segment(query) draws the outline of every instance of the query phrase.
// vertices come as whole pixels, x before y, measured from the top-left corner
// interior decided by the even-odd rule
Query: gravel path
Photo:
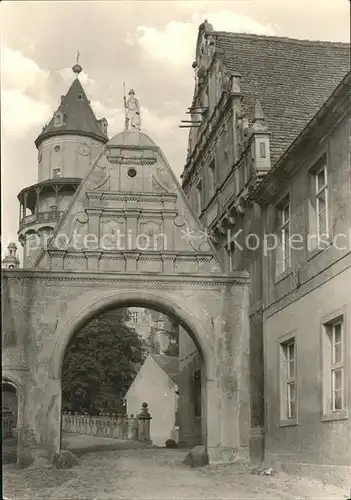
[[[157,500],[184,499],[292,499],[347,499],[347,492],[335,487],[325,486],[321,483],[280,473],[272,476],[262,476],[253,474],[251,468],[237,465],[223,466],[210,466],[199,469],[190,469],[183,465],[184,450],[146,449],[125,449],[89,452],[80,456],[80,465],[70,470],[41,469],[20,471],[13,465],[5,465],[4,470],[4,494],[12,500],[17,499],[69,500],[74,499],[100,500],[129,499]]]

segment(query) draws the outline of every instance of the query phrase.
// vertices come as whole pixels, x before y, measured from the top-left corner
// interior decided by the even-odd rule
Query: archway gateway
[[[7,270],[3,273],[4,333],[3,366],[10,370],[21,380],[24,390],[23,425],[19,430],[19,461],[25,465],[51,459],[60,449],[61,370],[64,353],[71,337],[78,328],[92,317],[106,310],[136,304],[158,310],[176,318],[192,337],[202,354],[204,362],[203,384],[206,395],[203,405],[203,435],[210,462],[231,461],[241,452],[241,445],[247,444],[249,426],[249,349],[248,314],[248,274],[244,272],[225,274],[206,230],[195,216],[162,152],[149,137],[138,131],[125,131],[110,140],[79,187],[73,199],[58,224],[50,241],[44,243],[33,270]]]
[[[147,402],[148,408],[152,415],[149,425],[149,436],[155,446],[164,446],[168,439],[181,440],[182,445],[201,444],[206,436],[206,426],[201,430],[201,419],[197,418],[193,441],[182,439],[190,430],[184,417],[181,427],[179,409],[179,387],[184,394],[189,393],[191,399],[187,405],[182,404],[182,408],[186,409],[186,415],[193,415],[195,407],[194,403],[195,389],[186,373],[181,372],[184,379],[180,381],[179,334],[196,343],[196,361],[203,374],[205,370],[201,347],[192,333],[188,334],[180,324],[179,318],[168,312],[164,307],[150,308],[150,302],[145,302],[141,303],[127,302],[128,307],[115,308],[112,302],[75,330],[65,350],[61,373],[63,415],[61,429],[65,437],[61,443],[67,443],[67,432],[74,432],[91,436],[102,436],[143,441],[143,434],[129,432],[129,427],[135,424],[135,417],[140,414],[143,403]],[[196,393],[204,414],[205,391],[200,388]],[[156,300],[149,294],[149,300]]]
[[[18,459],[21,464],[29,465],[41,457],[51,461],[54,454],[60,450],[61,378],[61,368],[65,351],[71,337],[82,324],[95,315],[113,307],[125,307],[136,304],[156,309],[177,317],[186,330],[192,334],[204,357],[204,381],[206,397],[203,412],[205,442],[211,462],[230,461],[240,451],[240,445],[246,441],[249,422],[248,396],[249,392],[247,311],[248,289],[248,278],[240,272],[229,277],[215,276],[208,278],[194,276],[162,278],[158,276],[97,274],[85,273],[76,274],[64,272],[57,273],[19,270],[3,272],[4,297],[11,297],[12,307],[4,309],[4,323],[5,337],[11,326],[16,342],[3,348],[3,366],[19,380],[23,386],[24,402],[18,431],[19,443]],[[14,352],[17,358],[14,364]]]
[[[20,383],[15,375],[8,370],[4,370],[2,378],[2,439],[3,463],[15,463],[18,457],[18,442],[17,438],[18,434],[17,429],[22,424],[21,420],[23,415],[23,391]]]
[[[3,438],[10,437],[14,437],[14,429],[17,425],[18,411],[18,392],[16,386],[10,381],[6,379],[2,379],[2,405],[3,427]]]

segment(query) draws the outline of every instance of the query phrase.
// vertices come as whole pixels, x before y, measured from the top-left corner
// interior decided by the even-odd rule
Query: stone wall
[[[92,165],[105,146],[101,142],[86,136],[70,135],[59,135],[43,140],[39,147],[38,160],[38,182],[53,178],[53,169],[57,168],[61,168],[61,177],[71,177],[84,178],[88,173]]]
[[[323,366],[321,362],[323,355],[323,318],[335,311],[340,311],[340,304],[344,304],[346,345],[350,345],[351,335],[351,306],[349,284],[351,280],[351,266],[341,274],[333,267],[334,274],[320,286],[316,286],[310,289],[308,294],[304,294],[305,290],[285,307],[267,311],[264,330],[265,338],[265,386],[266,436],[266,459],[280,462],[325,465],[351,466],[351,424],[350,420],[351,408],[350,392],[346,393],[346,411],[334,419],[329,415],[326,419],[323,414],[323,391],[325,395],[323,384]],[[284,335],[294,335],[296,344],[297,408],[297,418],[290,423],[282,421],[280,391],[281,377],[279,355],[280,342],[284,339]],[[345,382],[350,388],[351,380],[351,349],[345,348]]]
[[[201,415],[195,415],[194,398],[194,375],[196,371],[201,370],[202,366],[201,354],[189,335],[184,329],[180,328],[179,343],[180,347],[179,360],[179,436],[180,442],[190,446],[202,444],[203,439],[201,427]],[[202,403],[204,407],[204,400]]]
[[[262,195],[266,202],[263,209],[263,223],[267,233],[277,233],[279,202],[289,196],[290,210],[290,235],[296,235],[295,243],[291,245],[291,265],[281,274],[277,265],[277,252],[270,250],[264,261],[264,339],[266,459],[288,464],[298,464],[301,471],[305,465],[307,474],[320,469],[322,475],[334,465],[334,471],[351,466],[350,425],[351,401],[350,395],[351,377],[350,323],[351,305],[350,291],[351,273],[350,231],[351,208],[349,147],[350,133],[345,89],[345,101],[337,104],[331,103],[325,111],[328,119],[320,119],[314,124],[314,128],[270,180],[269,188]],[[333,408],[332,402],[331,343],[329,332],[330,322],[342,320],[342,337],[343,350],[342,361],[344,398],[342,408]],[[308,238],[316,238],[315,188],[316,182],[315,175],[322,166],[326,167],[327,189],[326,194],[329,243],[314,248]],[[296,415],[286,419],[284,387],[286,380],[284,373],[285,358],[283,344],[293,338],[295,343]],[[336,126],[331,127],[332,117]]]

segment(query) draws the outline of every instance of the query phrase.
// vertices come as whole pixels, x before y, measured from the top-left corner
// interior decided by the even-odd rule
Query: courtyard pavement
[[[33,470],[18,470],[14,464],[4,465],[4,495],[12,500],[17,499],[69,500],[73,499],[106,500],[123,499],[127,500],[224,499],[346,499],[348,492],[337,487],[324,485],[320,482],[281,473],[270,476],[262,476],[255,474],[252,468],[244,465],[209,466],[198,469],[191,469],[181,464],[187,450],[171,450],[143,447],[135,448],[135,443],[122,443],[109,439],[78,436],[64,440],[65,447],[77,452],[80,457],[80,465],[70,470],[58,470],[45,468]]]

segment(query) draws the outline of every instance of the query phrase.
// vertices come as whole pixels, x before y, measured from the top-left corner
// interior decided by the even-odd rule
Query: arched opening
[[[19,405],[19,401],[17,388],[14,383],[6,379],[2,379],[2,433],[3,455],[3,459],[4,463],[15,463],[17,460],[17,428]]]
[[[58,356],[53,358],[52,375],[60,369],[58,374],[62,383],[62,396],[61,401],[62,417],[61,448],[67,448],[67,432],[92,433],[90,428],[82,426],[83,419],[101,420],[107,422],[122,416],[128,418],[139,413],[143,402],[147,402],[152,419],[150,426],[150,437],[154,444],[164,447],[166,439],[171,439],[177,442],[179,446],[193,446],[197,444],[206,444],[206,370],[205,355],[199,341],[199,334],[183,312],[179,312],[173,304],[169,304],[164,300],[145,298],[129,298],[127,293],[119,301],[111,298],[94,305],[75,317],[65,332],[65,339],[61,339],[61,346],[56,348]],[[110,323],[115,314],[126,312],[128,317],[123,322],[122,331],[137,350],[137,343],[129,331],[136,332],[144,347],[143,358],[135,361],[136,367],[119,393],[117,384],[106,384],[102,391],[97,382],[118,379],[118,371],[121,364],[119,359],[114,358],[116,366],[110,369],[114,362],[110,351],[114,349],[117,357],[119,348],[123,350],[123,342],[114,342],[112,333],[106,330],[106,319]],[[94,353],[94,362],[99,366],[89,373],[88,360],[82,361],[82,351]],[[173,336],[164,333],[171,328],[177,331]],[[96,351],[97,347],[105,360],[100,360]],[[109,349],[104,348],[104,339],[108,340]],[[67,427],[67,413],[71,424]],[[80,428],[71,425],[74,420]],[[73,374],[75,364],[78,371]],[[124,369],[128,361],[124,359]]]

